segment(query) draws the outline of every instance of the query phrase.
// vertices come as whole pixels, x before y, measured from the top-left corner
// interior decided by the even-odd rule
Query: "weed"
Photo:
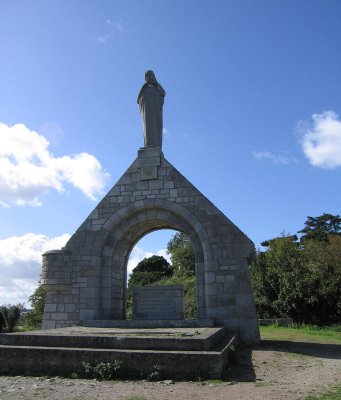
[[[144,396],[134,395],[132,396],[122,398],[122,400],[147,400]]]
[[[119,369],[121,368],[122,362],[115,359],[113,362],[104,362],[98,359],[93,365],[89,363],[83,361],[83,366],[85,370],[85,373],[88,378],[94,378],[100,380],[111,380],[116,378],[118,374]]]
[[[154,364],[156,365],[153,365],[154,370],[149,374],[148,373],[147,379],[152,381],[159,380],[160,378],[160,366],[158,364]]]

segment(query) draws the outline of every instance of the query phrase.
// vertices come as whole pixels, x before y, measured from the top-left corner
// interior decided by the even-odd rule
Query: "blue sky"
[[[303,227],[307,216],[317,216],[323,213],[340,214],[341,180],[341,3],[337,0],[284,1],[240,0],[205,1],[201,0],[49,1],[0,0],[0,303],[25,301],[37,285],[40,271],[40,257],[42,250],[61,247],[137,156],[137,151],[143,144],[142,127],[136,99],[147,69],[152,69],[165,90],[163,150],[166,158],[259,246],[261,241],[277,236],[283,231],[294,233]],[[144,256],[154,253],[163,254],[170,232],[159,232],[145,237],[133,252],[130,268]]]

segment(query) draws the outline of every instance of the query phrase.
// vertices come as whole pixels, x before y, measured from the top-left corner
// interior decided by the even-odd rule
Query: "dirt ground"
[[[231,365],[226,381],[220,382],[211,381],[199,382],[181,382],[163,381],[159,382],[137,381],[100,382],[93,380],[53,378],[40,378],[19,376],[15,377],[0,376],[0,399],[13,400],[31,399],[68,400],[91,400],[95,399],[108,400],[118,399],[123,400],[164,400],[173,399],[180,400],[201,399],[210,400],[229,399],[274,400],[281,399],[290,400],[303,399],[310,394],[318,394],[325,393],[330,389],[341,384],[341,346],[336,345],[289,342],[264,341],[257,348],[244,348],[240,350],[239,359],[236,365]]]

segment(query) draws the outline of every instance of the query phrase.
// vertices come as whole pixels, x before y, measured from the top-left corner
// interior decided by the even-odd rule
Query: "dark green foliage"
[[[33,329],[40,329],[42,322],[44,310],[46,293],[40,284],[32,295],[28,298],[32,308],[32,311],[26,314],[24,321],[24,326],[26,330]]]
[[[147,375],[147,379],[150,381],[155,381],[160,380],[161,375],[160,372],[160,366],[158,364],[154,364],[156,365],[153,365],[153,371]]]
[[[8,332],[13,332],[18,324],[19,322],[21,311],[24,309],[23,304],[19,303],[20,304],[14,305],[9,304],[0,306],[0,310],[2,313],[5,319],[6,324]]]
[[[320,216],[316,217],[312,217],[308,216],[303,229],[298,232],[302,234],[302,239],[312,239],[324,242],[328,240],[328,235],[332,234],[341,236],[341,219],[340,215],[334,215],[325,213]]]
[[[191,275],[195,275],[195,259],[194,250],[191,242],[188,236],[181,232],[177,232],[169,242],[167,245],[167,252],[171,255],[171,259],[172,263],[175,273],[182,275],[183,274],[188,276]]]
[[[98,359],[94,364],[88,363],[83,361],[82,363],[85,371],[86,376],[89,378],[101,380],[112,380],[118,377],[118,372],[122,365],[122,361],[115,360],[112,362],[104,362]]]
[[[164,277],[168,277],[172,276],[173,272],[173,268],[164,257],[155,255],[148,258],[144,258],[135,268],[132,272],[130,277],[128,286],[137,285],[143,286],[152,284],[156,282]]]
[[[251,273],[255,299],[259,318],[291,317],[295,322],[322,325],[337,323],[341,322],[341,276],[338,272],[341,266],[341,237],[336,233],[331,234],[328,223],[325,232],[319,228],[318,235],[314,238],[305,236],[299,242],[296,235],[277,238],[263,243],[269,248],[264,252],[259,252],[256,260],[251,267]],[[329,213],[323,215],[330,217]],[[319,217],[313,220],[318,221]]]

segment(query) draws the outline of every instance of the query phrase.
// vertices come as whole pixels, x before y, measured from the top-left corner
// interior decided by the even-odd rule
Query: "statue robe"
[[[142,118],[144,137],[144,147],[155,147],[162,148],[163,116],[162,114],[165,92],[159,83],[158,86],[149,84],[144,84],[138,97],[138,102]]]

